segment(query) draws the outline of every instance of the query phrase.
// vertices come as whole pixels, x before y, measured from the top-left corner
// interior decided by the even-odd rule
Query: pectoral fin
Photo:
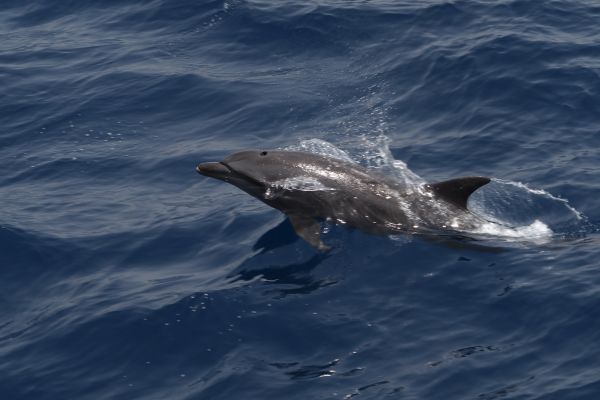
[[[466,209],[469,196],[476,190],[482,186],[490,182],[490,178],[484,177],[465,177],[463,178],[458,178],[429,185],[429,186],[436,196],[444,200],[454,204],[459,207]]]
[[[314,247],[321,251],[325,251],[330,249],[330,247],[325,245],[320,238],[320,223],[314,219],[309,217],[293,214],[289,214],[288,217],[297,235],[306,241]]]

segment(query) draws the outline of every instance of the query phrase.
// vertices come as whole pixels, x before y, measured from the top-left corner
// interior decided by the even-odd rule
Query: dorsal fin
[[[469,196],[476,190],[482,186],[490,182],[490,178],[484,177],[462,177],[441,182],[429,185],[429,186],[436,196],[445,200],[459,207],[466,209]]]

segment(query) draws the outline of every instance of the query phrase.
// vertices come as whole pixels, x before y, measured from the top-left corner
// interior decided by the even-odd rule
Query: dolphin
[[[457,178],[441,182],[412,187],[403,184],[389,177],[349,161],[301,151],[271,150],[245,150],[229,155],[221,162],[206,162],[198,164],[195,170],[202,175],[228,182],[287,215],[295,231],[300,237],[319,250],[329,249],[320,238],[321,229],[320,222],[327,221],[345,225],[373,234],[455,232],[474,229],[485,220],[467,210],[468,197],[477,189],[490,182],[490,178],[477,176]]]

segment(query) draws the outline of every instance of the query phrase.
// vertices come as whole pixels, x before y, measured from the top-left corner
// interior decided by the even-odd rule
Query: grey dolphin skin
[[[275,150],[248,150],[232,154],[220,162],[208,162],[199,164],[196,169],[198,173],[230,183],[287,215],[297,234],[319,250],[329,249],[320,239],[320,222],[325,220],[377,234],[390,234],[404,232],[423,233],[472,229],[484,221],[467,210],[467,198],[478,188],[491,181],[485,177],[464,177],[418,187],[407,187],[392,179],[351,162],[306,152]]]

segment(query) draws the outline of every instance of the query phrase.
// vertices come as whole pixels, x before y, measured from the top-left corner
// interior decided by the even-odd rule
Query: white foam
[[[529,225],[514,227],[503,226],[494,222],[486,222],[471,231],[474,233],[503,238],[526,240],[536,242],[544,242],[550,239],[554,233],[545,223],[539,220],[536,220]]]

